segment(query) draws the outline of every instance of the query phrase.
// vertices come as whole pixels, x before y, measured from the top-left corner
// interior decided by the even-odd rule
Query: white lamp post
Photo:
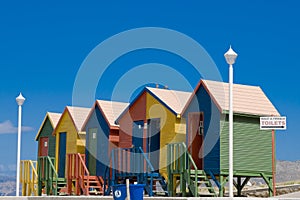
[[[19,196],[20,178],[20,162],[21,144],[21,120],[22,110],[22,106],[25,100],[25,99],[20,92],[18,98],[17,96],[16,101],[18,105],[18,139],[17,156],[17,169],[16,186],[16,196]]]
[[[233,64],[234,64],[237,57],[237,54],[232,50],[231,45],[229,49],[224,55],[226,61],[229,65],[229,197],[233,198]]]

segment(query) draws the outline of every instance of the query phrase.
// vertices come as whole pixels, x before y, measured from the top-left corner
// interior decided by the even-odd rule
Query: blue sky
[[[261,86],[267,95],[282,115],[286,115],[288,119],[288,131],[277,131],[277,158],[283,160],[300,160],[300,149],[296,148],[300,140],[298,119],[297,115],[300,111],[300,94],[297,88],[300,84],[298,76],[300,64],[299,56],[300,48],[300,25],[299,1],[260,0],[206,1],[157,1],[13,1],[0,1],[0,115],[0,164],[16,164],[16,146],[17,106],[15,98],[21,90],[26,99],[23,109],[23,124],[26,128],[22,135],[22,150],[21,159],[36,159],[37,143],[33,140],[47,111],[62,112],[65,106],[72,104],[72,97],[73,85],[78,71],[83,61],[96,46],[111,36],[130,29],[146,27],[159,27],[171,29],[182,33],[192,38],[202,45],[214,61],[224,81],[228,81],[228,67],[223,56],[231,43],[239,56],[234,67],[234,82]],[[104,79],[114,81],[125,71],[135,66],[150,63],[160,63],[178,69],[183,66],[189,69],[189,63],[170,53],[156,50],[141,50],[122,56],[113,63],[106,72]],[[99,86],[95,98],[110,99],[111,86],[107,83],[107,87]],[[172,77],[166,76],[167,83],[171,89],[189,89],[182,88],[180,83],[172,81]],[[126,101],[127,97],[121,98],[135,91],[117,90],[116,99]],[[198,81],[191,71],[187,71],[187,77],[190,72],[190,82],[194,87]],[[139,87],[132,78],[128,85]],[[151,72],[149,77],[159,74]]]

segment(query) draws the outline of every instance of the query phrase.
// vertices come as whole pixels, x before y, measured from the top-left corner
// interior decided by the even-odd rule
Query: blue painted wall
[[[201,86],[192,100],[190,104],[187,109],[183,115],[183,117],[187,119],[187,126],[188,124],[188,113],[193,112],[204,112],[204,153],[203,151],[204,159],[204,170],[210,170],[215,174],[219,174],[220,170],[220,113],[218,109],[214,103],[205,89]],[[188,126],[186,130],[188,132]],[[188,133],[186,138],[188,139]]]
[[[89,146],[88,148],[89,140],[88,142],[89,136],[88,137],[89,132],[89,128],[97,128],[97,137],[96,135],[97,141],[97,152],[96,159],[97,157],[96,168],[96,175],[99,176],[104,176],[105,170],[108,163],[109,165],[109,157],[108,159],[109,151],[109,138],[110,128],[98,107],[97,105],[96,107],[89,119],[89,120],[86,125],[86,157],[87,165],[88,167],[88,162],[89,150],[88,152]]]

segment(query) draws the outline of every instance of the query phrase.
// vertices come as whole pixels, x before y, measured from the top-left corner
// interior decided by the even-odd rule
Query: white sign
[[[115,193],[114,193],[116,198],[120,198],[122,195],[121,190],[116,190]]]
[[[260,117],[260,130],[286,130],[286,117]]]

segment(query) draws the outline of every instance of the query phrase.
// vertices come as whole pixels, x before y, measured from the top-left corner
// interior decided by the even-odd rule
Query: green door
[[[88,166],[89,171],[91,175],[96,175],[97,161],[97,128],[90,128],[88,132]]]

